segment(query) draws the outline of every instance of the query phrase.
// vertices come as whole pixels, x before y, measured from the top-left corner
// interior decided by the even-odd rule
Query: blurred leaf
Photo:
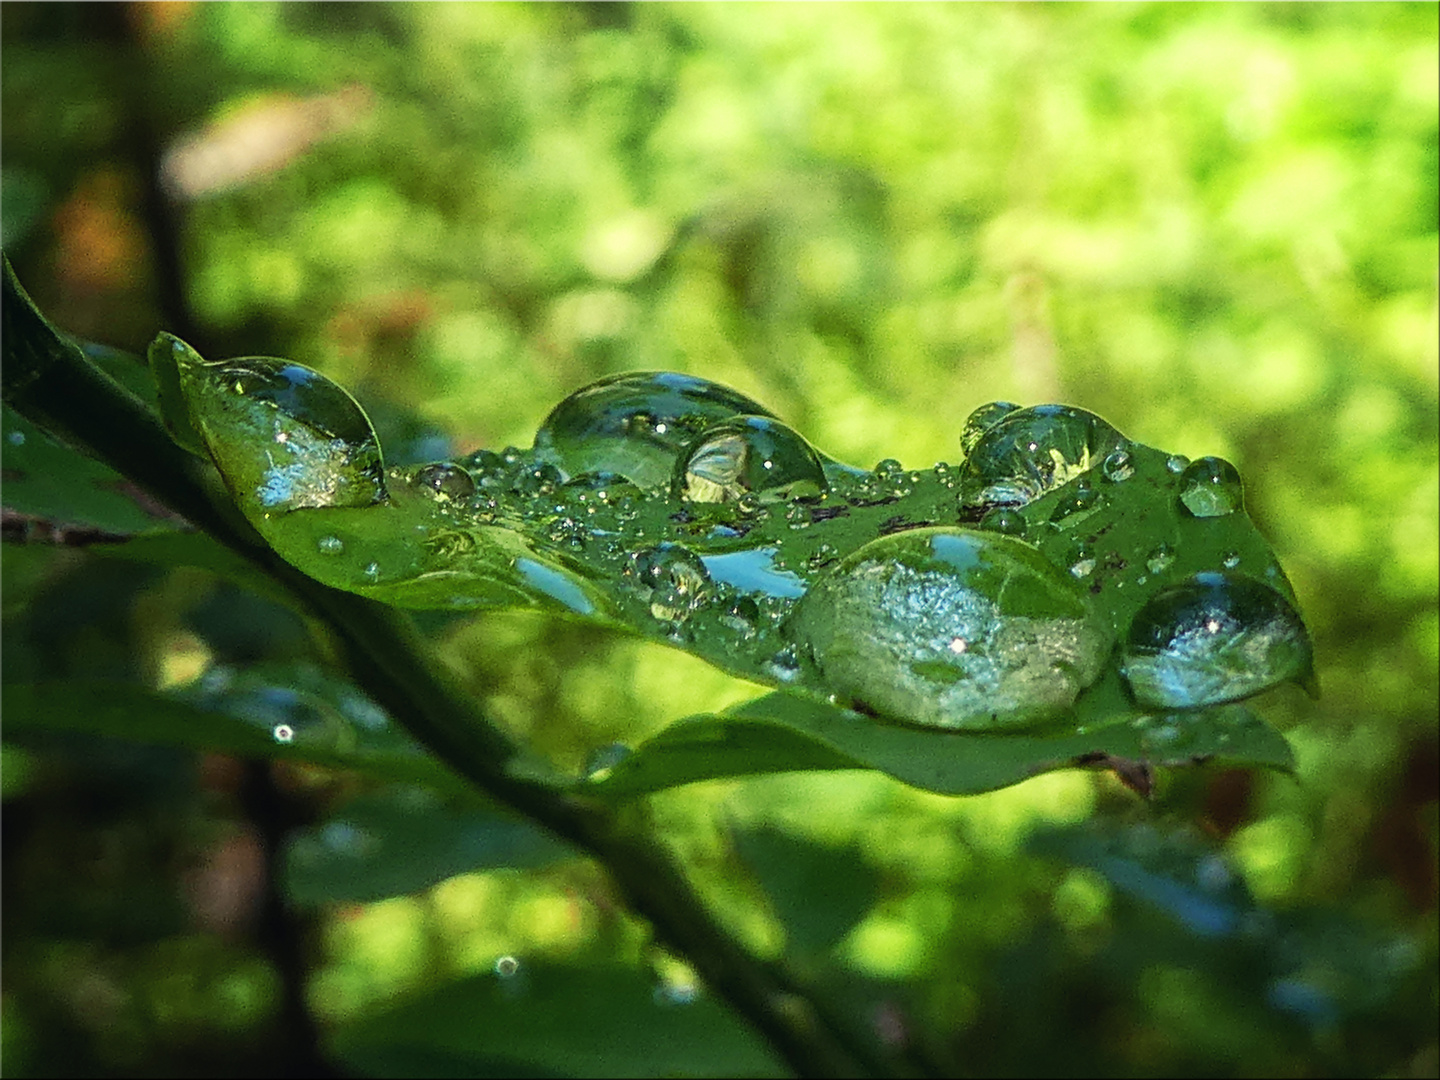
[[[853,845],[831,846],[799,838],[772,827],[736,830],[732,838],[742,860],[755,873],[786,930],[789,944],[803,954],[827,951],[843,938],[877,901],[880,875]]]
[[[80,733],[143,743],[251,757],[295,760],[361,772],[377,778],[415,783],[458,794],[474,795],[470,786],[389,725],[383,713],[365,701],[369,718],[356,722],[354,709],[348,716],[317,695],[254,677],[230,676],[230,685],[196,693],[168,695],[138,685],[116,682],[68,682],[6,685],[2,688],[7,738],[26,733]]]
[[[437,1076],[510,1077],[784,1076],[786,1071],[748,1028],[738,1022],[727,1009],[706,995],[683,1002],[670,1001],[653,980],[634,969],[616,966],[565,966],[522,958],[513,974],[473,976],[421,995],[383,1013],[350,1023],[335,1034],[333,1048],[341,1062],[361,1075],[381,1077]]]
[[[457,874],[496,868],[534,868],[575,857],[575,851],[532,824],[491,811],[449,806],[423,790],[390,787],[352,800],[326,822],[291,834],[287,845],[283,883],[291,902],[307,905],[335,902],[370,902],[417,892]]]

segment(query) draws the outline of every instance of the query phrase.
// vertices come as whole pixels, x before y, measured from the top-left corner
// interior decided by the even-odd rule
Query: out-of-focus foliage
[[[710,5],[226,4],[6,5],[3,18],[3,223],[5,248],[40,306],[66,331],[139,352],[158,328],[179,332],[209,356],[270,353],[305,361],[358,391],[387,445],[417,462],[480,446],[527,445],[549,405],[595,376],[636,367],[691,371],[760,399],[825,452],[852,463],[955,461],[960,421],[992,399],[1077,403],[1146,444],[1234,461],[1247,479],[1246,506],[1290,575],[1315,637],[1320,703],[1283,691],[1265,705],[1296,751],[1299,780],[1203,768],[1166,777],[1146,807],[1105,774],[1054,774],[993,795],[949,800],[856,772],[789,774],[657,794],[649,810],[732,928],[763,953],[789,946],[821,966],[885,1038],[978,1073],[1432,1075],[1436,1068],[1437,403],[1437,23],[1434,5]],[[406,1030],[404,992],[488,994],[500,960],[653,967],[658,994],[694,995],[682,968],[650,951],[591,866],[573,861],[464,873],[412,895],[357,905],[354,879],[309,876],[304,899],[334,898],[278,936],[263,882],[344,828],[407,797],[372,780],[287,762],[269,771],[112,742],[36,741],[16,733],[5,752],[5,1069],[13,1075],[220,1072],[302,1059],[319,1023],[358,1069],[417,1067],[373,1032]],[[185,687],[209,666],[324,657],[294,614],[211,575],[42,543],[65,509],[10,501],[4,546],[5,680],[126,681],[132,689]],[[622,773],[617,753],[681,714],[724,709],[755,692],[687,657],[564,623],[496,616],[437,620],[430,629],[496,717],[564,770]],[[829,859],[840,894],[811,909],[794,900]],[[479,1068],[459,1043],[430,1046],[432,1067]]]

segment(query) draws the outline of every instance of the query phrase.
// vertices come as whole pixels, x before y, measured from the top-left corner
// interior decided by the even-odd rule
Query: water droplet
[[[1061,495],[1050,515],[1051,523],[1058,523],[1081,511],[1092,508],[1099,501],[1099,492],[1083,478]]]
[[[657,620],[681,622],[703,599],[710,585],[709,573],[701,559],[684,546],[669,543],[663,543],[655,547],[641,550],[632,555],[624,573],[638,585],[649,601],[651,613]]]
[[[275,742],[282,744],[289,744],[293,742],[295,735],[294,729],[291,725],[282,723],[274,726],[272,730],[272,736]]]
[[[794,682],[800,673],[800,664],[795,649],[791,646],[785,646],[763,663],[763,669],[775,680],[782,683]]]
[[[380,575],[380,567],[378,563],[372,561],[364,568],[363,573],[367,580],[373,582],[378,580]]]
[[[985,513],[978,524],[981,529],[1018,537],[1022,537],[1026,529],[1026,519],[1017,511],[1008,507],[995,507]]]
[[[699,996],[699,987],[694,981],[677,982],[663,981],[656,986],[653,995],[655,1003],[662,1006],[682,1006],[690,1004],[697,1000]]]
[[[18,446],[24,445],[26,441],[26,436],[22,431],[12,430],[7,435],[7,440],[11,445]]]
[[[562,475],[556,467],[548,462],[541,462],[529,467],[520,469],[512,482],[511,487],[516,493],[525,495],[548,494],[562,482]]]
[[[752,636],[756,631],[760,616],[759,604],[750,596],[742,596],[730,603],[720,617],[721,623],[747,637]]]
[[[730,389],[694,376],[662,372],[638,372],[609,377],[588,385],[560,402],[548,415],[536,435],[535,450],[569,475],[595,471],[618,472],[645,488],[660,488],[670,482],[678,455],[708,426],[738,415],[772,416],[762,405]]]
[[[521,962],[515,957],[509,954],[498,957],[494,963],[493,968],[496,975],[504,979],[516,977],[521,972]]]
[[[1071,564],[1069,568],[1072,575],[1078,579],[1086,577],[1093,572],[1097,564],[1097,560],[1092,556],[1080,559]]]
[[[875,475],[884,478],[891,478],[899,476],[903,471],[903,465],[895,458],[886,458],[878,461],[873,471]]]
[[[1118,449],[1107,455],[1102,465],[1102,474],[1106,480],[1115,483],[1123,482],[1134,475],[1135,469],[1132,456],[1128,450]]]
[[[617,742],[604,745],[593,750],[588,754],[584,766],[584,775],[587,780],[598,781],[607,777],[614,768],[631,755],[631,748],[622,743]]]
[[[705,556],[701,559],[710,579],[730,585],[743,592],[762,594],[784,599],[793,599],[803,595],[806,589],[804,580],[792,571],[776,569],[774,564],[778,548],[772,546]]]
[[[1151,574],[1158,574],[1169,568],[1175,561],[1175,551],[1169,544],[1162,543],[1153,550],[1147,557],[1146,565]]]
[[[1218,457],[1203,457],[1186,466],[1181,474],[1180,502],[1193,517],[1204,518],[1223,516],[1239,511],[1243,504],[1241,476],[1232,464]]]
[[[692,502],[711,503],[734,501],[749,493],[763,502],[820,495],[829,488],[820,460],[812,447],[794,430],[769,416],[743,416],[719,422],[705,429],[677,462],[672,485],[672,495]]]
[[[1005,401],[997,401],[982,405],[972,411],[962,427],[959,438],[960,445],[963,453],[968,456],[985,432],[1002,418],[1020,408],[1017,404]]]
[[[930,727],[975,730],[1029,725],[1063,712],[1098,675],[1111,649],[1111,635],[1078,583],[1025,542],[999,534],[959,528],[923,528],[883,537],[860,548],[817,582],[796,605],[786,632],[807,649],[828,685],[843,697],[885,716]]]
[[[337,537],[332,535],[328,535],[320,538],[317,544],[318,550],[324,554],[339,554],[343,553],[345,549],[343,541]]]
[[[1003,416],[982,433],[965,461],[966,478],[980,487],[966,500],[971,504],[1023,505],[1087,473],[1125,443],[1124,437],[1104,420],[1084,410],[1062,405],[1045,405],[1015,410]]]
[[[1166,468],[1171,474],[1180,475],[1190,463],[1190,459],[1186,456],[1177,454],[1169,457],[1166,462]]]
[[[422,466],[415,474],[415,482],[434,493],[437,497],[448,500],[464,499],[474,494],[476,487],[474,480],[464,468],[449,461]]]
[[[1229,551],[1222,557],[1222,565],[1227,570],[1232,570],[1238,568],[1242,560],[1239,553],[1235,551]]]
[[[179,369],[188,404],[210,452],[230,488],[242,499],[255,499],[266,511],[279,512],[318,507],[364,507],[386,499],[381,450],[367,415],[343,388],[307,367],[276,358],[248,357],[208,363],[186,348],[180,355]]]
[[[1122,669],[1137,700],[1143,705],[1168,708],[1196,708],[1246,698],[1288,680],[1308,681],[1313,670],[1310,639],[1297,612],[1279,592],[1256,580],[1238,574],[1204,573],[1155,594],[1134,618],[1125,646]]]

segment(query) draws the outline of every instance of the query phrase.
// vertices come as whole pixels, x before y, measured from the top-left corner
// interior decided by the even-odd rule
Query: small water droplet
[[[324,554],[338,554],[343,553],[345,549],[343,541],[338,537],[330,535],[319,538],[317,545],[319,551]]]
[[[274,726],[272,730],[272,736],[275,742],[282,744],[288,744],[293,742],[295,735],[294,729],[291,725],[282,723]]]
[[[1076,561],[1069,568],[1072,575],[1077,578],[1084,578],[1093,572],[1097,564],[1097,560],[1093,557],[1088,557]]]
[[[556,467],[548,462],[542,462],[519,470],[511,484],[511,488],[514,492],[524,495],[547,494],[562,482],[562,475]]]
[[[434,494],[438,498],[449,500],[465,499],[474,494],[476,487],[474,480],[464,468],[451,462],[440,462],[421,467],[415,474],[415,482]]]
[[[584,775],[588,781],[600,781],[607,777],[615,767],[631,755],[631,748],[622,743],[615,742],[596,748],[589,753],[584,764]]]
[[[23,432],[16,430],[12,430],[7,435],[7,440],[11,445],[18,446],[23,445],[26,441],[26,437]]]
[[[1118,449],[1107,455],[1102,465],[1102,474],[1106,480],[1115,483],[1123,482],[1133,476],[1135,472],[1132,456],[1128,450]]]
[[[1147,557],[1146,565],[1151,574],[1159,574],[1169,568],[1175,561],[1175,551],[1169,544],[1162,543],[1153,550]]]
[[[1062,493],[1050,516],[1051,523],[1059,523],[1075,514],[1094,507],[1099,500],[1099,492],[1083,478],[1066,491]]]
[[[1023,505],[1084,475],[1126,442],[1123,436],[1101,418],[1078,408],[1056,405],[1044,405],[1015,410],[1003,416],[980,435],[964,464],[965,474],[972,486],[967,501],[971,504]]]
[[[497,958],[493,966],[494,973],[503,979],[515,978],[521,971],[521,963],[515,956],[506,954]]]
[[[705,503],[733,502],[750,493],[762,502],[820,495],[828,490],[828,482],[817,453],[797,432],[770,416],[740,416],[708,426],[677,461],[672,484],[672,496],[692,502]]]
[[[1027,726],[1064,711],[1101,671],[1112,641],[1106,622],[1096,614],[1079,584],[1027,543],[1001,534],[960,528],[921,528],[886,536],[865,545],[816,582],[796,604],[785,632],[808,650],[829,685],[844,698],[891,718],[930,727],[974,730]]]
[[[886,458],[878,461],[872,472],[876,475],[883,478],[891,478],[897,476],[903,472],[903,465],[895,458]]]
[[[535,451],[571,476],[586,472],[603,471],[622,474],[643,488],[661,488],[671,481],[677,457],[705,428],[716,422],[740,415],[771,416],[769,410],[738,392],[694,376],[665,372],[639,372],[612,376],[592,383],[561,401],[548,415],[535,436]]]
[[[724,625],[746,637],[754,636],[760,617],[759,605],[751,596],[742,596],[730,603],[720,617],[720,622]]]
[[[1171,474],[1180,475],[1190,463],[1190,459],[1186,456],[1177,454],[1169,457],[1166,462],[1166,468]]]
[[[979,528],[1017,537],[1023,537],[1026,530],[1026,520],[1017,510],[1007,507],[996,507],[986,512],[979,522]]]
[[[1241,509],[1243,504],[1242,482],[1238,472],[1229,462],[1217,457],[1205,457],[1195,461],[1184,468],[1180,478],[1180,502],[1193,517],[1208,518],[1228,515]]]
[[[380,573],[380,565],[376,562],[371,562],[363,569],[364,576],[371,582],[378,580]]]
[[[1310,639],[1298,614],[1280,593],[1257,580],[1231,573],[1204,573],[1154,594],[1133,620],[1124,650],[1122,670],[1140,704],[1168,708],[1196,708],[1246,698],[1287,680],[1309,681],[1313,670]]]
[[[1242,560],[1238,552],[1234,551],[1230,551],[1223,556],[1222,563],[1223,567],[1228,570],[1236,569],[1240,564]]]
[[[767,660],[763,666],[765,671],[778,682],[785,683],[793,682],[798,677],[800,670],[800,665],[795,649],[787,645]]]
[[[655,547],[644,549],[633,554],[625,569],[626,576],[633,580],[649,602],[652,616],[662,621],[681,622],[703,599],[710,585],[710,576],[704,562],[686,547],[670,543],[663,543]]]
[[[959,440],[962,452],[968,456],[982,435],[999,420],[1020,408],[1017,404],[1005,401],[996,401],[977,407],[967,418],[961,429]]]

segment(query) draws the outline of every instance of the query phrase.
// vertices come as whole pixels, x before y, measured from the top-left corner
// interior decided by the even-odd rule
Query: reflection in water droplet
[[[337,537],[332,535],[328,535],[320,538],[317,544],[318,550],[324,554],[338,554],[343,553],[345,549],[343,541]]]
[[[968,456],[982,435],[999,420],[1020,408],[1017,404],[1005,401],[997,401],[982,405],[973,410],[963,425],[960,433],[959,440],[962,452]]]
[[[295,734],[294,729],[288,724],[276,724],[272,730],[272,736],[275,742],[283,744],[288,744],[294,741]]]
[[[1123,671],[1137,700],[1143,705],[1170,708],[1193,708],[1242,699],[1291,679],[1306,681],[1313,671],[1310,639],[1297,612],[1279,592],[1256,580],[1238,574],[1204,573],[1155,594],[1135,617],[1125,645]]]
[[[521,969],[521,962],[515,957],[509,954],[498,957],[494,963],[493,969],[496,975],[502,978],[507,979],[517,976]]]
[[[859,549],[813,586],[795,607],[786,631],[808,651],[828,684],[842,696],[886,716],[931,727],[978,730],[1029,725],[1063,712],[1099,673],[1110,650],[1110,633],[1075,580],[1026,543],[1003,535],[966,529],[924,528],[883,537]]]
[[[537,453],[571,476],[585,472],[606,471],[624,475],[644,488],[659,488],[670,482],[679,453],[709,425],[739,415],[771,416],[770,412],[754,400],[727,388],[693,376],[662,372],[640,372],[612,376],[588,385],[560,402],[545,419],[534,440]]]
[[[466,470],[460,466],[449,462],[441,462],[424,466],[415,472],[415,482],[432,492],[438,497],[445,499],[464,499],[474,494],[476,487],[474,480]]]
[[[985,513],[978,524],[981,529],[1018,537],[1022,537],[1026,529],[1026,519],[1017,511],[1008,507],[995,507]]]
[[[730,603],[720,617],[721,623],[747,637],[754,636],[761,615],[757,602],[751,596],[742,596]]]
[[[364,568],[363,572],[366,579],[372,582],[377,581],[380,575],[380,567],[378,563],[372,561]]]
[[[1119,449],[1107,455],[1102,465],[1102,474],[1106,480],[1115,483],[1123,482],[1134,475],[1135,469],[1132,456],[1127,450]]]
[[[795,649],[791,646],[785,646],[765,662],[763,666],[765,671],[773,678],[782,683],[792,682],[798,677],[800,670],[800,664]]]
[[[179,364],[182,382],[188,384],[187,401],[209,449],[231,489],[242,499],[255,499],[264,509],[281,512],[307,508],[367,506],[386,499],[382,453],[367,415],[343,388],[311,369],[277,358],[249,357],[207,363],[180,343]]]
[[[1104,420],[1084,410],[1062,405],[1045,405],[1015,410],[1003,416],[980,435],[964,465],[966,476],[981,487],[969,498],[971,504],[1023,505],[1085,474],[1126,442],[1123,436]]]
[[[728,584],[746,593],[759,593],[780,598],[793,599],[803,595],[806,588],[804,580],[798,575],[788,570],[777,570],[773,564],[779,548],[768,547],[704,556],[702,562],[712,580]]]
[[[7,440],[11,445],[18,446],[23,445],[26,441],[26,437],[23,432],[16,430],[12,430],[7,435]]]
[[[701,603],[708,591],[710,579],[704,562],[686,547],[670,543],[663,544],[633,553],[625,571],[627,577],[635,583],[649,601],[651,613],[658,620],[674,622],[683,621],[694,607]]]
[[[829,488],[820,460],[812,447],[796,431],[769,416],[741,416],[707,427],[677,462],[672,483],[672,495],[691,502],[712,503],[735,501],[750,493],[763,502],[822,495]]]
[[[1243,502],[1241,478],[1233,465],[1219,457],[1204,457],[1188,465],[1181,474],[1180,501],[1189,513],[1198,518],[1208,518],[1228,515],[1241,509]]]
[[[1187,456],[1177,454],[1169,457],[1166,462],[1166,467],[1169,472],[1177,475],[1183,472],[1186,467],[1190,464],[1190,460]]]
[[[1236,569],[1241,564],[1241,557],[1238,552],[1230,551],[1223,556],[1222,563],[1223,567],[1228,570]]]
[[[1146,565],[1151,574],[1158,574],[1169,568],[1175,561],[1175,551],[1170,545],[1163,543],[1158,546],[1148,555]]]

